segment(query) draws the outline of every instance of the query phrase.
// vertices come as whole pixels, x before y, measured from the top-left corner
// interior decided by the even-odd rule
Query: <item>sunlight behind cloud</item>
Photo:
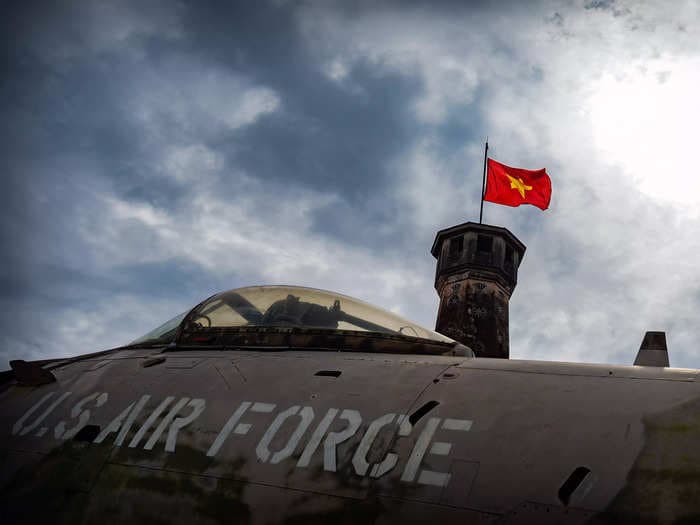
[[[619,75],[606,74],[596,85],[590,101],[591,118],[596,146],[603,151],[610,163],[620,165],[638,184],[640,190],[655,198],[677,203],[692,204],[700,202],[700,183],[695,162],[697,123],[700,119],[700,105],[696,90],[700,82],[700,61],[668,62],[657,60],[643,67],[629,68]]]

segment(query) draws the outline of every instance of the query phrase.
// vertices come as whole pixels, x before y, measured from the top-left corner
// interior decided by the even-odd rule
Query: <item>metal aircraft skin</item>
[[[457,342],[341,295],[293,287],[256,287],[217,294],[151,336],[124,347],[68,359],[30,363],[15,361],[0,383],[0,515],[3,523],[377,523],[700,523],[700,387],[697,370],[647,366],[616,366],[478,358]]]

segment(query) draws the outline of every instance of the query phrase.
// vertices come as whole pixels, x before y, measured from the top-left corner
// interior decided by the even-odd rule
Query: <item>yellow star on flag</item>
[[[518,177],[517,179],[507,174],[506,175],[510,180],[510,189],[516,189],[520,194],[523,199],[525,198],[525,191],[532,190],[532,186],[527,185],[523,182],[522,178]]]

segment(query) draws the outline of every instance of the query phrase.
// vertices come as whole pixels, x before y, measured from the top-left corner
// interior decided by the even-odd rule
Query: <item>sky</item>
[[[42,359],[83,354],[125,344],[218,291],[255,284],[295,284],[337,291],[390,310],[433,329],[439,300],[433,286],[435,261],[429,253],[436,231],[467,221],[478,221],[484,141],[488,135],[490,156],[508,165],[549,171],[553,188],[550,210],[484,204],[484,222],[508,228],[528,247],[510,305],[511,358],[631,365],[646,330],[666,330],[671,366],[700,368],[700,272],[700,175],[696,158],[700,109],[700,5],[696,2],[577,1],[521,2],[312,1],[194,2],[136,1],[4,1],[0,18],[5,50],[0,78],[1,135],[0,278],[0,369],[12,359]]]

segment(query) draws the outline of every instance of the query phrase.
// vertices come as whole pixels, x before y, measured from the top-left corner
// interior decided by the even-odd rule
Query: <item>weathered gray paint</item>
[[[300,351],[201,351],[166,354],[166,362],[145,369],[140,364],[155,353],[142,350],[121,350],[52,369],[57,382],[34,387],[10,385],[0,393],[0,441],[3,521],[8,523],[40,519],[70,523],[105,521],[283,523],[329,522],[375,523],[435,521],[469,523],[617,522],[621,520],[667,523],[700,517],[700,390],[696,371],[653,367],[626,367],[436,356]],[[590,469],[590,477],[566,507],[557,495],[561,485],[578,466]],[[70,429],[82,424],[100,426],[100,435],[88,443],[55,437],[55,428]],[[284,420],[266,445],[269,455],[264,459],[255,453],[274,420],[294,406],[300,408]],[[245,402],[250,403],[213,454],[207,455],[236,410]],[[357,452],[370,425],[383,417],[387,420],[365,451]],[[410,415],[430,401],[439,403],[411,425],[399,415]],[[101,436],[115,418],[125,424],[134,415],[125,436],[116,428]],[[128,446],[160,405],[162,409],[133,448]],[[353,410],[362,418],[357,431],[337,437],[351,426]],[[72,392],[34,426],[35,419],[66,392]],[[340,377],[314,376],[318,370],[341,370]],[[320,424],[327,426],[313,448],[308,448]],[[31,414],[24,416],[51,392],[55,392]],[[416,454],[423,454],[417,467],[410,462]],[[194,368],[177,365],[198,362]]]

